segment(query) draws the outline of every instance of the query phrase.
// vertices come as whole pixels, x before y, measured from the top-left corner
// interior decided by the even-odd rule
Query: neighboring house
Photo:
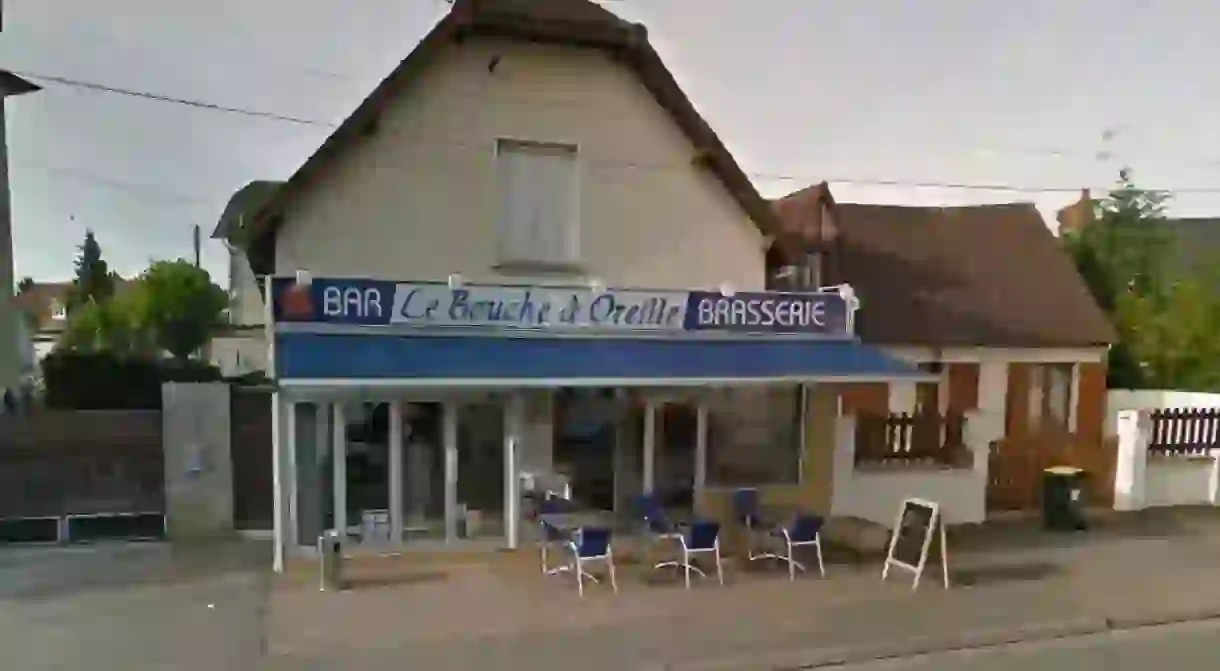
[[[401,543],[431,537],[492,536],[518,546],[521,489],[565,478],[580,504],[629,515],[635,495],[672,488],[707,514],[728,518],[728,494],[735,486],[757,486],[765,498],[827,513],[831,504],[838,383],[926,377],[850,337],[851,303],[847,292],[827,292],[820,297],[768,295],[768,264],[791,265],[790,235],[653,51],[646,30],[587,0],[456,0],[452,9],[297,172],[248,217],[240,237],[222,220],[220,235],[243,239],[252,278],[273,275],[275,408],[285,428],[277,433],[276,550],[312,548],[329,523],[354,537]],[[754,319],[762,307],[775,317],[764,325]],[[754,337],[722,337],[732,327]]]
[[[1167,218],[1160,224],[1167,236],[1167,270],[1179,269],[1186,273],[1210,272],[1213,279],[1220,281],[1220,275],[1217,271],[1220,266],[1220,218],[1212,217],[1195,218]],[[1091,197],[1090,190],[1083,189],[1077,201],[1059,210],[1057,216],[1061,232],[1081,229],[1093,223],[1096,218],[1095,209],[1098,201]]]
[[[72,282],[38,282],[15,297],[14,302],[21,321],[19,331],[25,340],[25,347],[32,353],[31,368],[26,373],[37,373],[36,367],[55,346],[67,326],[67,317],[66,304],[68,294],[72,286]]]
[[[797,234],[810,242],[812,266],[823,270],[822,283],[850,282],[862,303],[856,330],[860,337],[940,377],[937,384],[856,384],[844,398],[845,411],[858,414],[935,410],[939,412],[977,410],[1004,416],[1007,449],[1036,450],[1045,456],[1030,463],[1064,458],[1064,450],[1075,449],[1074,459],[1091,468],[1109,469],[1101,442],[1106,388],[1106,354],[1116,335],[1071,262],[1032,203],[954,207],[920,207],[835,203],[825,185],[817,185],[775,201],[790,235]],[[1037,501],[1037,471],[1029,471],[1019,491],[988,491],[993,507],[1029,507]],[[998,470],[1005,468],[999,453]]]
[[[256,276],[252,270],[244,248],[245,227],[282,183],[273,181],[253,181],[232,195],[211,236],[222,241],[228,249],[228,282],[230,299],[227,328],[212,340],[209,347],[209,359],[226,376],[237,376],[268,369],[268,353],[265,335],[265,305],[263,298],[262,275]]]

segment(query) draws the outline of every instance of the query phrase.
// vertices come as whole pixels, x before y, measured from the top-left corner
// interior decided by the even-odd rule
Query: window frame
[[[1043,363],[1033,365],[1028,393],[1029,421],[1031,428],[1045,428],[1052,426],[1068,430],[1072,430],[1073,409],[1076,402],[1076,393],[1074,387],[1076,363]],[[1052,392],[1056,381],[1056,375],[1060,375],[1064,386],[1062,406],[1057,408],[1052,406]]]
[[[511,136],[500,136],[493,141],[492,159],[497,189],[497,207],[494,226],[496,244],[494,270],[508,273],[549,273],[574,274],[583,272],[581,234],[581,194],[584,176],[580,144],[575,142],[529,140]],[[542,259],[520,258],[511,243],[506,242],[509,224],[504,208],[508,196],[500,158],[511,147],[570,152],[572,160],[572,191],[568,196],[566,231],[568,237],[563,259]]]
[[[67,319],[67,312],[66,305],[58,299],[51,299],[48,309],[51,319],[57,321],[62,321]]]

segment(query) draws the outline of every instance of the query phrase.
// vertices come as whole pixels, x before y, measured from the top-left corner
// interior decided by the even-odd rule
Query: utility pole
[[[193,226],[193,239],[194,261],[196,268],[201,267],[201,227],[197,224]]]
[[[14,273],[12,243],[12,224],[4,104],[6,97],[37,91],[39,87],[6,70],[0,70],[0,394],[16,393],[24,350],[18,341],[18,318],[13,303],[13,289]],[[0,0],[0,31],[3,30],[3,0]]]

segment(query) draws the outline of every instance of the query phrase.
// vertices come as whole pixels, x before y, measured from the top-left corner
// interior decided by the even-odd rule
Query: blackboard
[[[944,525],[939,504],[922,499],[910,498],[904,500],[894,524],[882,577],[885,581],[892,566],[914,573],[913,588],[917,588],[933,545],[937,546],[945,587],[949,588],[948,560]]]
[[[933,526],[936,515],[936,508],[918,500],[908,499],[904,503],[897,527],[894,531],[895,537],[891,558],[896,561],[911,567],[919,566],[924,554],[927,542],[934,530]]]

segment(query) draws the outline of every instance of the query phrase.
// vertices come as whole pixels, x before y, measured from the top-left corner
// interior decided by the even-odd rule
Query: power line
[[[44,74],[28,71],[14,71],[13,73],[23,77],[106,93],[132,97],[166,103],[175,104],[206,110],[240,115],[310,126],[335,127],[334,123],[327,122],[269,112],[222,105],[200,101],[180,98],[132,89],[122,88],[70,78]]]
[[[747,176],[760,181],[773,182],[791,182],[806,185],[822,181],[834,184],[1017,193],[1023,194],[1080,192],[1081,186],[1060,186],[1016,185],[1009,183],[981,183],[826,175],[816,176],[746,171]],[[333,128],[336,124],[298,117],[169,96],[139,90],[115,87],[93,82],[26,71],[15,71],[19,75],[72,87],[184,106],[216,112],[234,114],[302,125]],[[690,165],[674,164],[650,164],[625,161],[594,160],[585,160],[590,165],[612,168],[639,169],[657,171],[688,171]],[[508,105],[537,105],[538,100],[490,99],[486,96],[470,95],[471,99],[485,106]],[[72,171],[75,176],[104,184],[111,181],[106,178],[71,168],[47,168],[43,166],[32,166],[37,168],[63,172]],[[1066,156],[1066,151],[1048,148],[1010,148],[1006,151],[1020,151],[1037,155]],[[1174,193],[1220,193],[1220,187],[1149,189]],[[419,144],[459,146],[482,149],[484,145],[454,140],[439,141],[431,139]],[[564,104],[553,101],[546,104],[550,107],[580,107],[580,104]],[[121,184],[115,188],[131,189],[133,185]],[[193,196],[183,200],[197,200]]]

